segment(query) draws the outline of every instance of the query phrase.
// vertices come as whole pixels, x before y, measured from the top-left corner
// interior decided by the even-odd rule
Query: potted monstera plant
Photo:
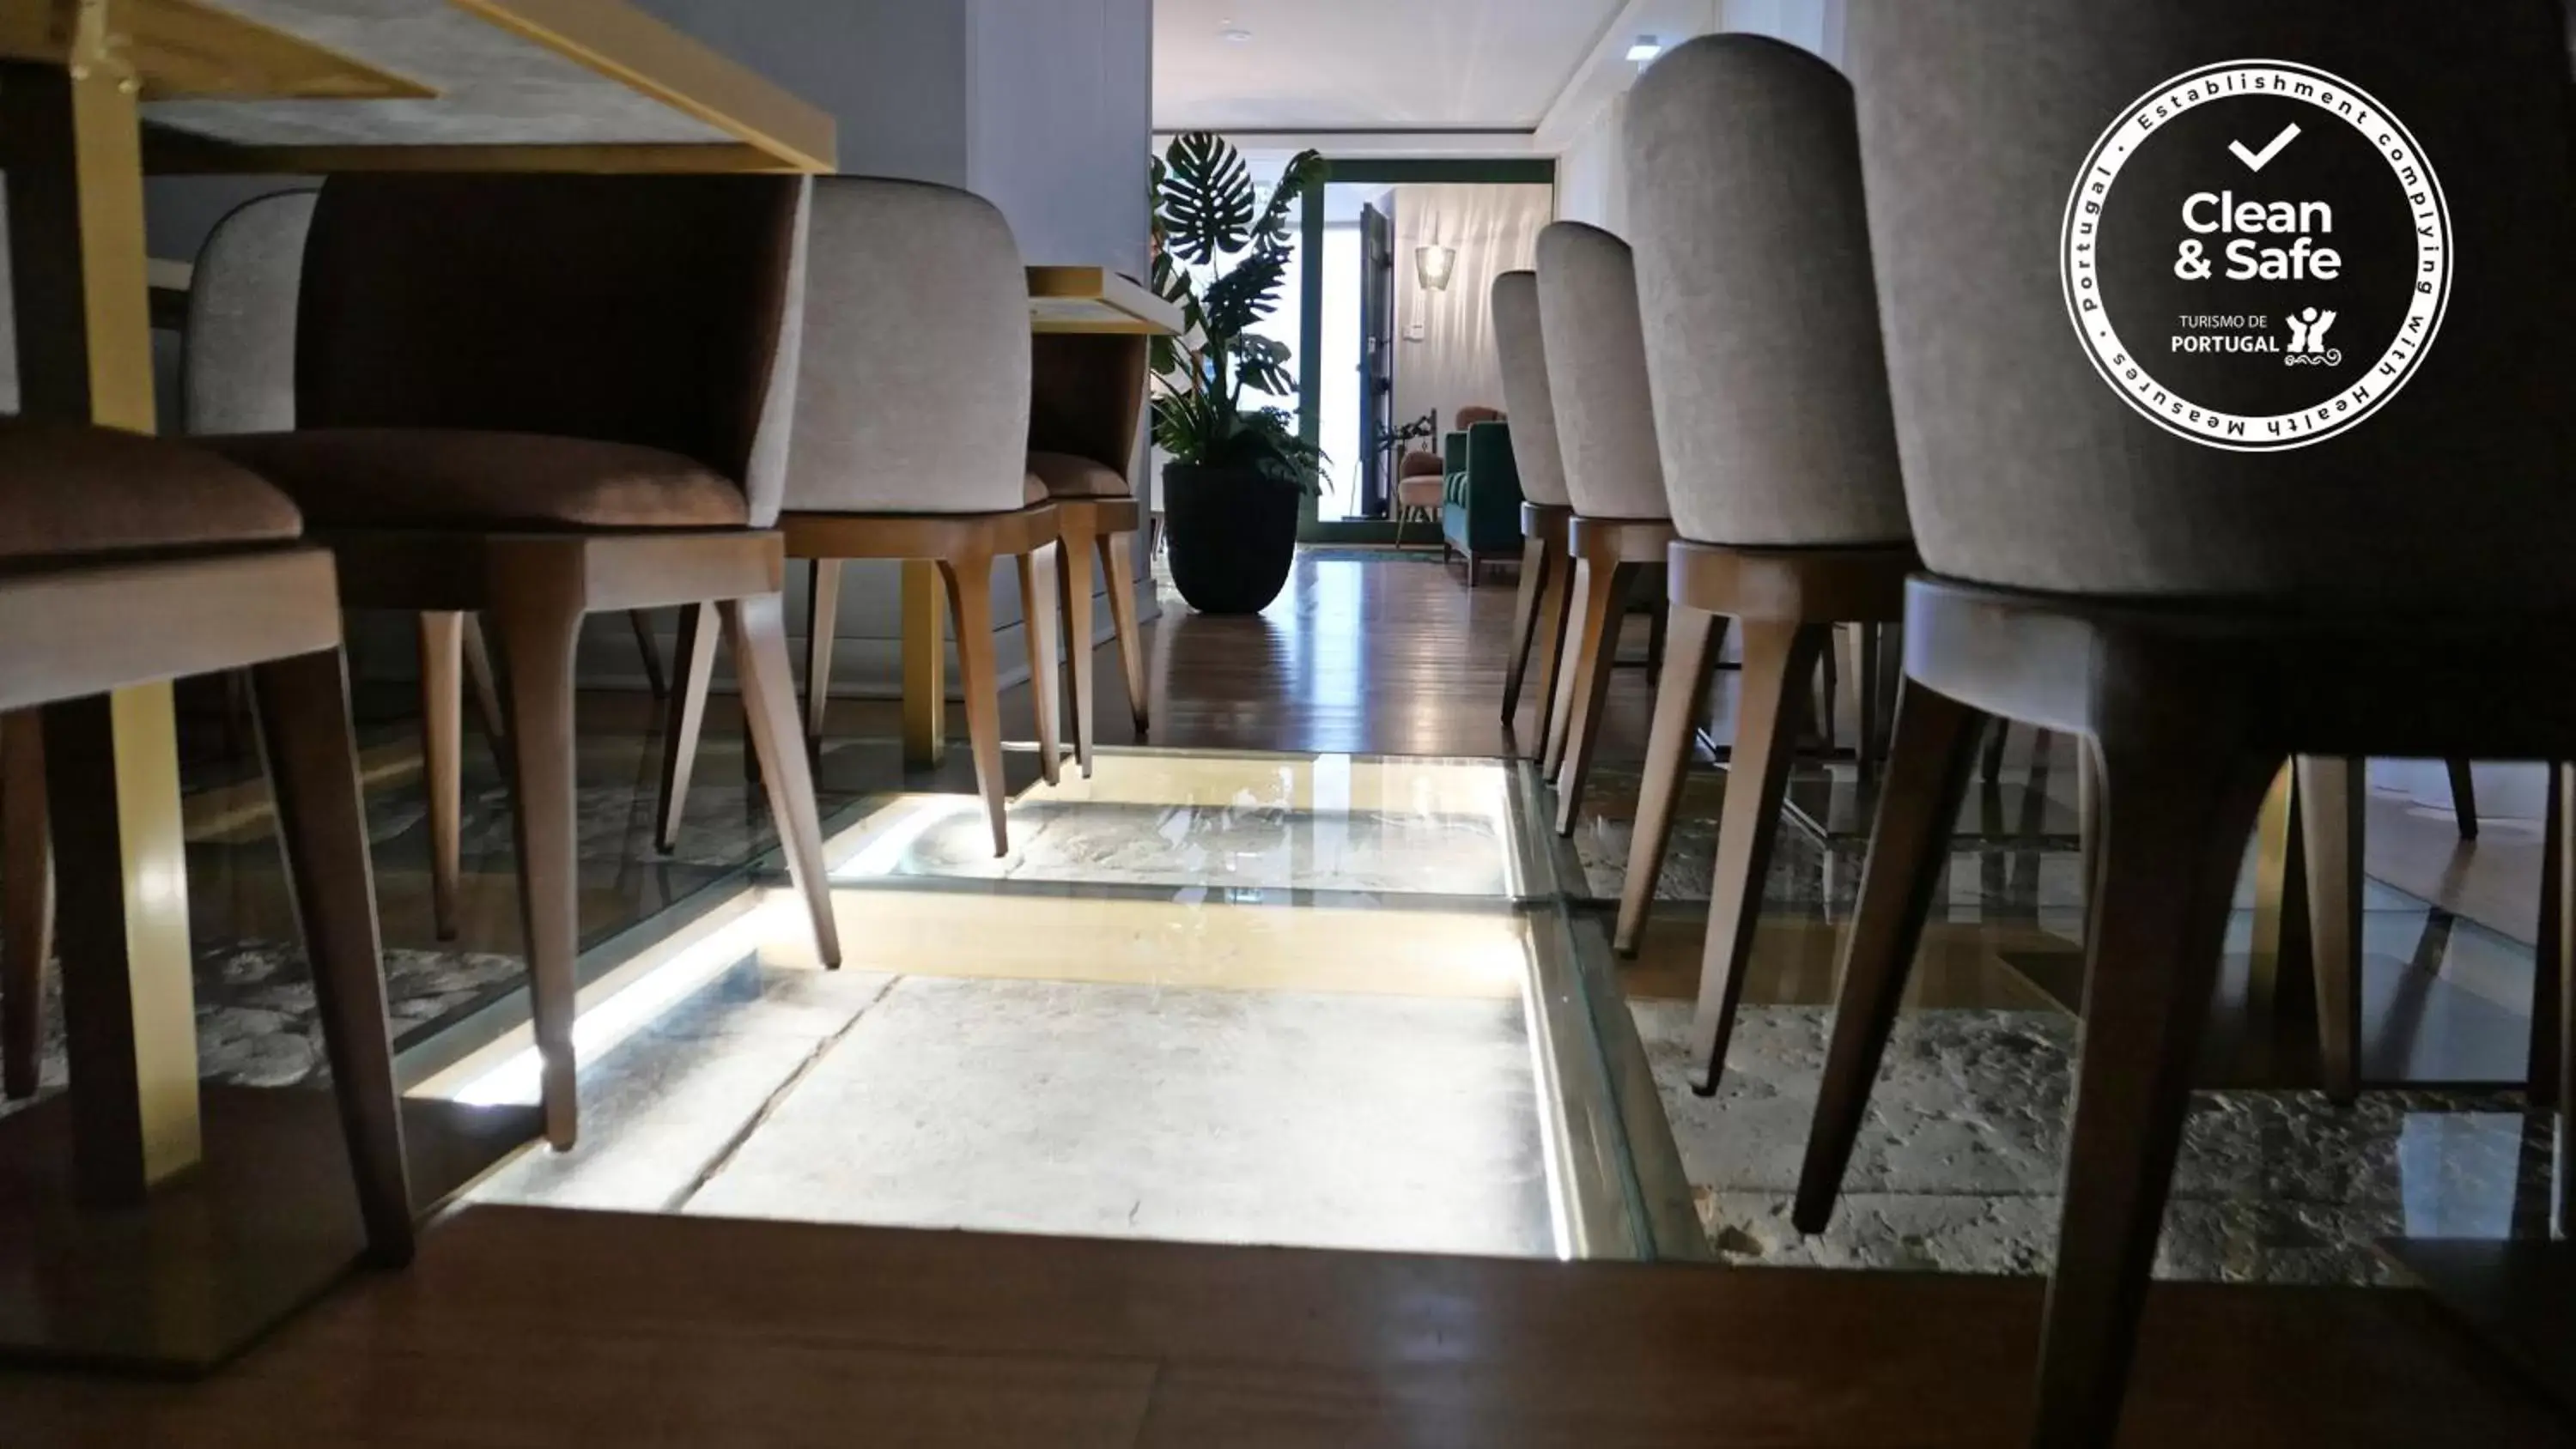
[[[1296,203],[1320,176],[1322,162],[1311,150],[1294,157],[1265,203],[1239,153],[1218,135],[1196,131],[1178,136],[1150,168],[1153,201],[1153,285],[1187,320],[1181,335],[1154,339],[1152,421],[1155,444],[1171,457],[1162,477],[1172,581],[1193,608],[1206,613],[1256,613],[1277,597],[1292,568],[1301,499],[1313,486],[1323,455],[1299,434],[1294,415],[1277,406],[1244,407],[1245,390],[1276,395],[1295,392],[1288,345],[1251,330],[1274,312],[1286,281]]]

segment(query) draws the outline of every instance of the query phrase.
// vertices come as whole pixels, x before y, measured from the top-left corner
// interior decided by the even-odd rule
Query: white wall
[[[1148,233],[1144,171],[1151,142],[1152,0],[969,0],[966,185],[997,203],[1012,221],[1024,255],[1030,263],[1106,265],[1141,276],[1147,267]]]
[[[970,173],[967,87],[970,0],[637,0],[638,6],[833,114],[839,124],[838,157],[841,172],[967,185]]]
[[[1587,121],[1569,132],[1558,155],[1558,212],[1562,218],[1585,221],[1622,234],[1626,226],[1629,179],[1625,165],[1623,132],[1627,89],[1634,83],[1637,67],[1609,58],[1611,89]],[[1766,35],[1797,45],[1840,65],[1848,0],[1716,0],[1704,12],[1695,7],[1678,7],[1658,22],[1657,37],[1667,48],[1706,33],[1749,33]],[[1580,76],[1568,91],[1584,88]]]

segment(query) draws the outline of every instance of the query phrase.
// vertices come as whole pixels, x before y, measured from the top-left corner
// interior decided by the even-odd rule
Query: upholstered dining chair
[[[1654,894],[1724,619],[1734,618],[1742,643],[1742,686],[1726,780],[1691,1049],[1697,1090],[1713,1092],[1741,995],[1784,795],[1801,698],[1836,625],[1898,619],[1904,580],[1915,564],[1884,369],[1850,83],[1831,65],[1800,48],[1762,37],[1731,35],[1693,39],[1654,65],[1632,91],[1624,138],[1631,172],[1658,178],[1633,198],[1632,231],[1647,372],[1676,540],[1669,547],[1671,623],[1614,941],[1621,954],[1635,953]]]
[[[348,603],[413,612],[485,612],[501,634],[522,903],[548,1140],[559,1149],[575,1144],[578,1119],[573,1041],[580,852],[573,667],[580,624],[589,612],[714,603],[730,633],[773,819],[827,965],[839,962],[807,758],[797,741],[779,592],[784,561],[776,520],[798,351],[805,182],[792,177],[711,177],[352,175],[328,182],[314,207],[297,307],[295,431],[205,440],[294,495],[318,538],[336,553]],[[461,700],[428,700],[427,717],[455,720]]]
[[[1574,567],[1565,679],[1555,698],[1542,770],[1557,781],[1557,833],[1570,836],[1579,812],[1608,690],[1627,599],[1644,567],[1663,563],[1674,534],[1649,395],[1634,262],[1628,242],[1589,224],[1562,220],[1545,227],[1538,240],[1536,278],[1543,349],[1563,475],[1572,510],[1566,533]]]
[[[113,690],[248,667],[281,840],[372,1261],[391,1267],[410,1260],[413,1230],[366,830],[347,700],[338,592],[330,554],[297,543],[302,521],[289,499],[254,475],[194,448],[69,424],[0,419],[0,706],[22,721],[41,709],[42,737],[12,743],[41,768],[53,806],[50,871],[61,900],[60,951],[71,1074],[75,1175],[92,1201],[130,1203],[142,1189],[133,1155],[116,1151],[119,1125],[139,1118],[125,944],[128,882],[119,836]],[[4,980],[10,1096],[35,1088],[43,960],[12,954]],[[7,864],[46,877],[48,838]]]
[[[1093,770],[1094,630],[1092,569],[1096,558],[1104,580],[1136,734],[1142,738],[1150,728],[1148,688],[1135,589],[1135,541],[1144,517],[1129,477],[1146,409],[1149,338],[1125,334],[1048,334],[1034,337],[1027,471],[1043,485],[1056,510],[1062,546],[1060,566],[1076,757],[1086,776]]]
[[[1445,497],[1446,463],[1442,453],[1427,450],[1415,450],[1402,453],[1398,465],[1394,506],[1396,526],[1395,546],[1400,549],[1403,545],[1405,527],[1409,523],[1425,519],[1432,520],[1436,539],[1438,535],[1438,517]]]
[[[1531,755],[1543,754],[1564,645],[1572,571],[1566,532],[1573,512],[1567,491],[1549,383],[1535,270],[1515,270],[1497,276],[1490,297],[1505,402],[1513,421],[1511,439],[1522,492],[1523,559],[1517,591],[1512,649],[1500,712],[1507,726],[1516,723],[1526,672],[1535,661],[1538,730],[1533,731]]]
[[[2081,1045],[2032,1440],[2085,1446],[2113,1439],[2248,832],[2283,761],[2391,756],[2566,760],[2576,749],[2576,692],[2528,640],[2562,637],[2576,621],[2569,373],[2544,365],[2569,325],[2568,62],[2558,6],[2514,4],[2462,8],[2431,31],[2394,0],[2285,0],[2261,6],[2175,6],[2152,0],[1990,0],[1970,11],[1889,3],[1853,9],[1848,42],[1908,510],[1927,571],[1907,585],[1904,693],[1855,918],[1795,1221],[1822,1227],[1853,1148],[1985,717],[1995,714],[2082,736],[2103,792],[2088,914]],[[2069,196],[2102,129],[2159,87],[2216,57],[2286,57],[2363,87],[2438,176],[2454,269],[2439,330],[2421,343],[2403,388],[2348,428],[2294,448],[2244,451],[2208,446],[2141,413],[2089,363],[2054,265]],[[2425,259],[2411,225],[2348,257],[2344,286],[2410,294]],[[2565,982],[2570,953],[2564,898],[2539,965]],[[2299,118],[2320,145],[2345,122],[2314,108]],[[2565,1162],[2568,1051],[2555,1061]]]
[[[789,556],[815,561],[806,685],[808,730],[820,729],[828,686],[838,571],[850,559],[935,560],[946,582],[978,789],[988,813],[997,856],[1008,851],[991,586],[996,559],[1017,560],[1043,777],[1058,779],[1057,602],[1061,522],[1045,484],[1030,471],[1031,349],[1025,272],[1008,224],[991,204],[963,190],[910,182],[834,177],[815,182],[802,320],[803,362],[792,400],[793,437],[780,522]],[[671,841],[684,798],[712,662],[707,643],[686,635],[664,776],[663,840]]]

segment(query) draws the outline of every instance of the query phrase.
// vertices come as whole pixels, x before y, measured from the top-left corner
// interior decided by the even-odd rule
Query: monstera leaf
[[[1163,161],[1159,189],[1165,246],[1174,254],[1192,265],[1206,265],[1245,247],[1251,239],[1256,197],[1249,171],[1234,148],[1210,132],[1189,132],[1174,138]]]
[[[1238,335],[1271,314],[1275,308],[1286,265],[1286,253],[1267,249],[1255,253],[1207,288],[1202,309],[1207,336],[1220,342]]]
[[[1311,149],[1299,153],[1289,161],[1261,216],[1252,229],[1253,238],[1266,246],[1284,248],[1291,242],[1291,211],[1306,192],[1321,181],[1325,164],[1319,153]]]
[[[1237,360],[1237,375],[1244,386],[1258,392],[1281,396],[1295,392],[1297,384],[1286,366],[1292,353],[1288,346],[1273,339],[1255,334],[1246,334],[1236,339],[1234,349]]]

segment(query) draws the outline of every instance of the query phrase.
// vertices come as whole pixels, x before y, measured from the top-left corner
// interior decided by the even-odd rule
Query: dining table
[[[0,140],[21,412],[153,432],[152,280],[145,230],[146,176],[229,173],[287,176],[394,170],[604,172],[829,172],[837,160],[833,116],[623,0],[7,0],[0,4]],[[248,1171],[286,1179],[256,1149],[212,1154],[198,1064],[178,755],[170,683],[120,691],[111,706],[125,905],[122,960],[132,1048],[117,1072],[85,1060],[73,1090],[118,1098],[131,1197],[42,1217],[43,1273],[0,1262],[0,1349],[198,1369],[220,1360],[355,1261],[355,1238],[284,1245],[218,1201]],[[0,1179],[0,1216],[28,1208],[29,1178]],[[453,1185],[415,1147],[416,1196]]]

